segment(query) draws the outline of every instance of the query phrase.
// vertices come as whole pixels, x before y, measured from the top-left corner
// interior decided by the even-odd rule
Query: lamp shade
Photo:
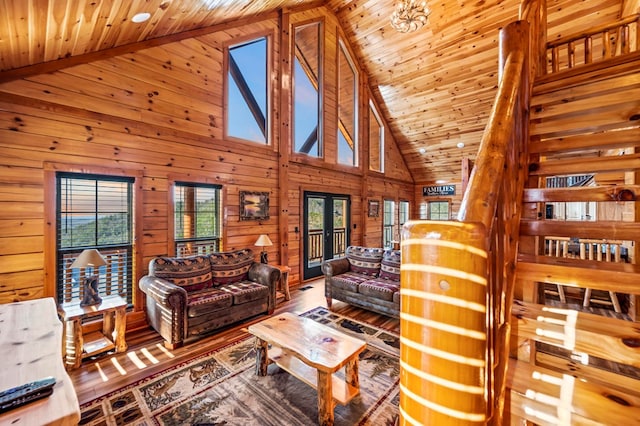
[[[268,246],[272,246],[273,244],[269,237],[265,234],[261,234],[258,239],[255,243],[255,246],[262,247]]]
[[[108,264],[104,258],[97,249],[85,249],[74,261],[69,268],[76,268],[97,267],[102,266]]]

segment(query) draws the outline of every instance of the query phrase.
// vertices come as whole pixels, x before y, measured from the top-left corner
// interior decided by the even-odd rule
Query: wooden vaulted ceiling
[[[337,16],[367,78],[368,82],[416,183],[426,183],[438,181],[460,182],[462,158],[474,159],[493,101],[498,78],[499,28],[516,19],[520,2],[516,0],[440,0],[426,1],[431,13],[427,25],[414,33],[400,34],[388,24],[396,0],[40,0],[0,0],[0,81],[27,75],[30,69],[53,70],[75,59],[93,60],[99,58],[102,51],[223,23],[233,24],[239,19],[298,7],[324,6]],[[548,0],[549,39],[620,18],[631,2],[637,7],[637,0]],[[137,12],[151,12],[151,19],[143,24],[131,23],[131,17]]]

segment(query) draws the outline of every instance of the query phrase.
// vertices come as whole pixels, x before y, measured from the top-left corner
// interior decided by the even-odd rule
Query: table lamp
[[[265,234],[261,234],[255,244],[256,246],[261,247],[262,247],[262,250],[260,258],[261,259],[261,263],[267,264],[268,262],[268,256],[267,252],[265,248],[267,246],[273,246],[272,242],[269,237]]]
[[[69,268],[92,268],[92,274],[86,276],[83,285],[83,298],[79,306],[88,306],[98,304],[100,304],[102,300],[99,295],[98,286],[98,279],[97,268],[106,265],[107,262],[97,249],[85,249],[74,261]]]

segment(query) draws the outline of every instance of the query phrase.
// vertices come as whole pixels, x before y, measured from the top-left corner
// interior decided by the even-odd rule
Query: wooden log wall
[[[387,132],[385,140],[386,173],[368,178],[366,131],[360,133],[360,166],[352,169],[336,164],[336,97],[330,93],[324,99],[325,159],[295,158],[282,162],[283,151],[290,149],[289,135],[280,130],[288,120],[287,101],[280,98],[280,89],[291,73],[282,57],[280,39],[290,28],[280,29],[280,21],[293,24],[318,19],[324,22],[324,42],[325,90],[335,90],[337,38],[341,31],[335,17],[323,7],[276,18],[272,15],[233,26],[224,25],[196,36],[127,53],[111,57],[108,50],[100,60],[0,84],[0,304],[52,295],[55,277],[46,275],[45,258],[55,252],[55,242],[46,239],[52,225],[45,219],[56,206],[45,182],[46,170],[78,170],[101,173],[109,171],[139,177],[141,198],[135,219],[140,231],[136,238],[137,260],[134,282],[146,272],[149,260],[155,256],[172,254],[169,188],[174,180],[214,183],[223,185],[224,223],[223,250],[252,247],[259,234],[268,234],[275,244],[268,249],[271,263],[286,259],[292,270],[290,281],[294,286],[300,282],[301,234],[302,227],[301,208],[302,191],[310,189],[350,195],[351,199],[352,244],[375,243],[368,235],[377,235],[380,223],[364,219],[364,198],[389,196],[413,202],[414,184],[392,136]],[[224,138],[224,47],[259,36],[268,36],[273,47],[272,64],[272,145],[266,146]],[[270,193],[270,219],[262,221],[239,221],[239,191],[266,191]],[[360,123],[366,123],[368,107],[367,90],[361,90]],[[135,311],[142,311],[142,300],[135,300]],[[362,89],[366,87],[364,72],[360,71]]]

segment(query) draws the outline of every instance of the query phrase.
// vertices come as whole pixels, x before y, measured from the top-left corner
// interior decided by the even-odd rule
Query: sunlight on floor
[[[143,370],[153,365],[160,364],[162,355],[168,359],[175,358],[175,355],[166,348],[160,343],[147,347],[142,348],[137,351],[127,351],[124,355],[127,357],[118,359],[118,354],[112,354],[107,358],[97,360],[93,363],[99,373],[102,382],[108,382],[109,378],[102,365],[106,362],[111,362],[121,376],[129,374],[126,368],[127,360],[139,370]],[[153,351],[157,354],[155,355],[151,352]]]

